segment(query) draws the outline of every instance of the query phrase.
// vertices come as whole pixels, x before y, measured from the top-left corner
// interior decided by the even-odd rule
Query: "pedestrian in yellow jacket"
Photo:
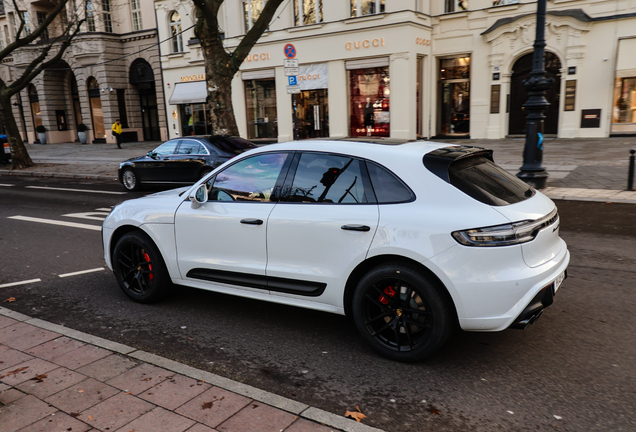
[[[112,130],[113,136],[116,138],[117,146],[120,150],[121,148],[121,142],[122,126],[119,119],[117,119],[115,123],[112,126]]]

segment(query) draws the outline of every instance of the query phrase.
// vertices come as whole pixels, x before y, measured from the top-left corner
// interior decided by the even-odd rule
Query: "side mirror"
[[[200,206],[208,201],[208,193],[206,183],[202,183],[199,187],[192,191],[189,197],[191,204],[191,208],[196,209],[200,207]]]
[[[153,160],[156,156],[156,153],[153,151],[149,151],[147,154],[147,156],[153,158]]]

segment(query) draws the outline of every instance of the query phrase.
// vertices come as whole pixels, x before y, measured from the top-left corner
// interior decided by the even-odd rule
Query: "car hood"
[[[127,225],[140,226],[144,224],[170,224],[174,223],[174,215],[178,207],[187,197],[185,193],[189,188],[185,187],[156,193],[143,197],[126,201],[116,206],[107,217],[102,225],[106,228],[116,228],[122,225]]]

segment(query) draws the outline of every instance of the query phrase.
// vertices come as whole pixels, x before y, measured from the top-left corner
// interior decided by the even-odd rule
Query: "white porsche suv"
[[[395,146],[357,142],[317,140],[268,145],[242,154],[221,166],[189,188],[167,191],[124,202],[114,208],[103,224],[104,257],[122,290],[136,302],[153,302],[177,291],[181,285],[352,316],[361,336],[381,354],[400,361],[416,361],[433,353],[444,343],[457,323],[463,330],[498,331],[511,327],[526,328],[551,304],[566,275],[570,256],[565,243],[559,236],[559,219],[554,202],[493,163],[491,150],[419,141]]]

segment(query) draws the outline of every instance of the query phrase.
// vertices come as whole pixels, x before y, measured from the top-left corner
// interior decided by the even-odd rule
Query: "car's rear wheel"
[[[113,268],[118,284],[125,294],[135,301],[142,303],[150,303],[163,299],[170,291],[172,284],[166,266],[158,249],[151,239],[145,234],[141,232],[131,232],[124,235],[116,244],[113,255]]]
[[[451,307],[439,288],[414,267],[399,263],[393,263],[380,266],[372,270],[361,279],[354,293],[353,302],[353,318],[358,330],[363,337],[376,351],[389,358],[400,361],[415,361],[425,358],[439,349],[449,337],[452,329]]]
[[[141,183],[133,170],[129,168],[125,168],[122,174],[122,183],[127,190],[131,191],[135,191],[141,189]]]

